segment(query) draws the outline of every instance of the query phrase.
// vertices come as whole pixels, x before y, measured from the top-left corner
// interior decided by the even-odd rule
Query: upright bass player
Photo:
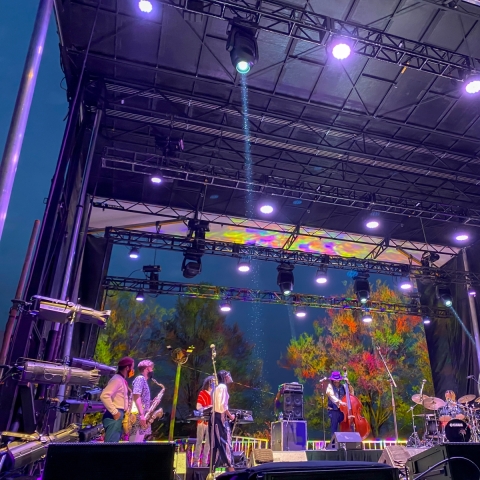
[[[346,406],[346,403],[341,400],[346,394],[345,386],[341,384],[343,377],[339,371],[333,371],[329,379],[330,381],[327,387],[326,392],[328,399],[328,415],[330,419],[331,440],[333,437],[334,433],[339,431],[339,425],[344,419],[344,415],[339,407],[342,406]]]

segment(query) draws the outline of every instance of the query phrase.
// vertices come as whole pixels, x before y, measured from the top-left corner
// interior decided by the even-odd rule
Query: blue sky
[[[34,220],[43,218],[44,201],[48,194],[51,178],[53,174],[64,129],[64,120],[67,110],[67,104],[65,92],[60,86],[63,76],[60,66],[58,40],[54,20],[52,16],[31,110],[5,226],[0,244],[0,329],[3,330],[16,289]],[[21,2],[1,1],[0,9],[0,147],[3,152],[33,26],[38,3],[34,1]]]

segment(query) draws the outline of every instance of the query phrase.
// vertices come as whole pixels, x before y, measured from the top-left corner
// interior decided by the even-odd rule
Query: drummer
[[[438,412],[439,414],[439,420],[444,427],[450,420],[454,419],[463,420],[465,417],[459,405],[456,401],[456,394],[451,390],[447,390],[445,393],[445,399],[446,403],[445,406],[441,407]]]

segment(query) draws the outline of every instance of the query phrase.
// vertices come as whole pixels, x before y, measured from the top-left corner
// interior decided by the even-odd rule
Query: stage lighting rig
[[[370,286],[368,280],[368,274],[359,274],[354,281],[354,290],[358,300],[362,304],[366,304],[370,297]]]
[[[450,291],[449,287],[445,286],[440,286],[439,284],[436,288],[436,293],[437,299],[441,300],[443,304],[447,307],[452,307],[453,303],[453,298]]]
[[[28,360],[21,364],[15,367],[16,373],[13,375],[18,376],[21,381],[43,384],[58,385],[60,384],[97,386],[100,378],[99,371],[95,369],[88,371],[78,368],[70,367],[66,365],[35,360]]]
[[[72,367],[79,368],[86,371],[97,370],[100,376],[111,376],[115,374],[116,368],[90,360],[81,358],[71,358],[69,365]]]
[[[465,91],[470,94],[476,94],[480,92],[480,75],[476,74],[474,75],[470,75],[465,81]]]
[[[150,281],[148,286],[152,289],[156,288],[158,284],[159,280],[159,274],[161,271],[161,266],[159,265],[147,265],[143,267],[143,271],[148,277]]]
[[[294,265],[288,263],[282,262],[277,267],[278,274],[277,275],[277,284],[280,288],[283,295],[287,296],[291,294],[293,290],[294,284],[294,277],[293,273]]]
[[[193,278],[200,273],[202,268],[201,260],[206,246],[204,245],[206,232],[209,232],[209,222],[202,220],[194,219],[190,219],[188,223],[189,231],[187,236],[191,238],[193,237],[191,245],[184,253],[184,258],[181,269],[185,278]]]
[[[243,20],[239,18],[234,18],[231,22],[228,33],[226,48],[230,53],[231,60],[233,65],[240,74],[245,74],[249,72],[251,67],[257,63],[258,59],[258,48],[255,36],[257,31],[257,24]]]

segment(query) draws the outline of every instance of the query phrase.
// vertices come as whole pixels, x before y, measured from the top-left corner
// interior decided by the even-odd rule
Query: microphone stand
[[[395,436],[396,444],[398,441],[398,433],[396,413],[396,408],[394,396],[394,392],[393,387],[397,388],[397,386],[392,375],[384,358],[382,354],[379,346],[377,346],[377,348],[378,352],[387,372],[390,380],[391,395],[392,401],[392,406],[394,421]]]
[[[326,437],[325,418],[325,392],[322,391],[322,395],[321,393],[322,399],[322,412],[323,430],[323,449],[326,449]]]
[[[212,400],[212,408],[210,420],[211,426],[211,432],[209,432],[210,438],[210,452],[209,472],[207,476],[206,480],[214,480],[213,465],[213,454],[215,446],[215,424],[214,426],[215,418],[215,395],[217,383],[218,381],[216,369],[216,352],[215,348],[212,348],[212,361],[214,376],[214,381],[212,387],[212,392],[211,396]]]

